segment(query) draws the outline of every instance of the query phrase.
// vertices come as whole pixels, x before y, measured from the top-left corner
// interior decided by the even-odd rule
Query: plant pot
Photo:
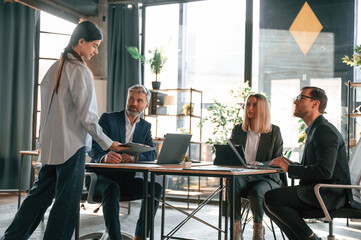
[[[192,162],[188,161],[188,162],[183,161],[182,163],[181,161],[181,166],[183,169],[187,169],[191,168]]]
[[[155,89],[160,89],[160,86],[161,82],[153,81],[152,84],[152,88]]]

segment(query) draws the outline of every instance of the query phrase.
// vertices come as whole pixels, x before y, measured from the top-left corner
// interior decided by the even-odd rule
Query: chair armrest
[[[89,176],[90,178],[90,183],[88,191],[87,202],[92,204],[93,203],[97,203],[93,200],[94,196],[95,188],[97,181],[97,174],[93,172],[85,172],[85,176]]]
[[[317,184],[316,186],[315,184],[314,191],[316,196],[323,211],[325,215],[325,221],[330,221],[332,220],[322,198],[320,194],[320,188],[338,188],[353,189],[357,189],[361,190],[361,186],[359,185],[349,185],[331,184]]]

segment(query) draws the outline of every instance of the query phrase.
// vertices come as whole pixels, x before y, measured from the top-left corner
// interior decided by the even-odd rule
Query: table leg
[[[151,187],[150,192],[151,196],[150,199],[151,203],[151,207],[150,211],[152,218],[151,216],[150,225],[150,240],[154,240],[154,202],[155,184],[155,174],[153,173],[151,173]]]
[[[219,229],[222,229],[222,221],[223,205],[223,178],[220,178],[220,185],[222,190],[220,191],[219,196],[219,214],[218,225]],[[221,239],[221,235],[222,235],[221,231],[218,231],[218,239]]]
[[[234,219],[235,213],[234,209],[235,199],[235,189],[234,182],[235,178],[236,177],[232,176],[230,178],[230,192],[231,190],[230,197],[230,239],[233,240],[234,238]]]
[[[148,202],[148,173],[146,170],[143,174],[144,178],[143,185],[143,202],[142,206],[144,210],[143,213],[143,218],[144,228],[143,235],[143,239],[147,239],[147,224]]]
[[[163,186],[162,201],[163,201],[162,206],[161,224],[161,235],[160,239],[163,239],[164,235],[164,231],[165,215],[165,204],[163,204],[165,201],[165,197],[166,181],[166,175],[163,175]]]

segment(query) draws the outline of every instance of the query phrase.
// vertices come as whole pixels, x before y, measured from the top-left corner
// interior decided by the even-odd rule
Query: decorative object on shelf
[[[214,103],[208,107],[208,116],[202,119],[200,126],[201,128],[207,122],[212,124],[213,128],[212,137],[205,142],[212,145],[217,144],[227,144],[227,140],[230,136],[233,128],[237,124],[242,123],[243,119],[241,112],[244,108],[244,106],[246,99],[253,91],[247,82],[242,84],[241,84],[239,88],[235,90],[230,90],[230,94],[234,97],[233,103],[223,104],[214,99]]]
[[[193,106],[194,104],[193,103],[189,104],[191,103],[187,103],[183,105],[181,110],[181,114],[184,115],[188,116],[193,115],[194,106]]]
[[[361,105],[359,105],[359,106],[355,108],[352,112],[352,113],[357,114],[361,114]]]
[[[190,132],[186,130],[188,129],[184,128],[178,128],[176,132],[184,134],[190,134]]]
[[[187,155],[193,160],[199,161],[205,159],[206,157],[202,150],[202,128],[197,128],[202,118],[202,99],[203,93],[199,90],[191,88],[178,88],[176,89],[170,89],[150,90],[151,96],[150,104],[144,118],[148,121],[152,123],[152,133],[155,138],[159,137],[168,132],[174,132],[186,134],[192,134],[192,140]],[[192,104],[192,115],[181,115],[181,108],[185,103]],[[167,111],[163,111],[164,108]]]
[[[357,141],[359,140],[359,135],[358,137],[356,133],[357,127],[356,122],[357,124],[356,118],[360,116],[361,114],[360,109],[361,111],[361,106],[355,107],[357,102],[356,103],[356,98],[351,97],[356,95],[356,89],[361,87],[361,83],[359,82],[353,82],[349,81],[344,84],[347,86],[347,106],[346,110],[347,122],[347,130],[346,134],[347,146],[347,156],[349,160],[352,154],[352,148],[356,146]],[[353,60],[357,66],[361,65],[361,63],[360,62],[356,63],[358,60],[357,61],[357,56],[354,55],[354,56]],[[361,45],[356,49],[355,47],[355,52],[357,49],[357,53],[359,57],[360,56],[361,50]],[[354,106],[355,108],[356,109],[352,110]]]
[[[355,66],[357,67],[361,65],[361,45],[357,46],[357,44],[354,48],[354,50],[355,54],[353,54],[351,60],[350,57],[346,55],[341,59],[343,63],[344,63],[350,66],[351,67]]]
[[[349,142],[349,146],[352,147],[356,146],[357,140],[354,138],[350,138]]]
[[[130,55],[135,59],[140,59],[142,64],[149,63],[152,73],[155,74],[155,81],[152,82],[152,85],[153,89],[160,89],[160,82],[158,82],[158,76],[162,70],[165,63],[166,63],[167,59],[168,58],[163,55],[164,54],[162,49],[160,48],[156,48],[153,50],[149,50],[149,54],[151,54],[151,58],[148,60],[142,55],[139,52],[138,48],[134,46],[126,46],[126,48]]]
[[[171,114],[172,107],[170,107],[175,105],[175,96],[170,95],[166,95],[164,99],[164,102],[163,107],[164,105],[167,109],[167,113],[168,115]]]

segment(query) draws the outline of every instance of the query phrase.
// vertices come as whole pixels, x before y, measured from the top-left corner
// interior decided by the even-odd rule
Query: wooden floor
[[[92,212],[99,206],[95,205],[86,204],[86,210],[81,210],[80,236],[90,232],[103,231],[105,230],[101,207],[97,213]],[[192,239],[217,240],[218,236],[217,231],[194,220],[190,220],[185,226],[178,231],[174,236]],[[17,209],[17,194],[13,193],[0,193],[0,235],[1,237],[13,218]],[[345,219],[339,219],[334,221],[334,230],[336,239],[357,240],[361,240],[361,222],[351,222],[348,228]],[[132,235],[134,234],[135,226],[138,217],[141,201],[133,201],[131,204],[131,212],[129,216],[126,209],[121,209],[120,217],[122,230]],[[206,207],[197,214],[199,217],[212,224],[217,225],[218,221],[218,210],[217,206],[211,205]],[[166,209],[166,234],[170,231],[172,227],[178,224],[185,216],[174,210]],[[322,239],[327,239],[328,229],[328,224],[320,222],[317,222],[308,224]],[[29,239],[38,240],[42,239],[47,220],[48,212],[46,213],[44,223],[41,223]],[[159,210],[155,220],[155,239],[160,239],[160,212]],[[251,223],[246,226],[244,237],[245,240],[252,239],[252,225]],[[273,239],[272,231],[266,229],[266,239]],[[279,229],[276,226],[276,231],[277,239],[282,239]],[[178,205],[186,206],[186,203],[174,203]],[[265,217],[266,224],[269,220]],[[26,197],[24,193],[23,198]]]

